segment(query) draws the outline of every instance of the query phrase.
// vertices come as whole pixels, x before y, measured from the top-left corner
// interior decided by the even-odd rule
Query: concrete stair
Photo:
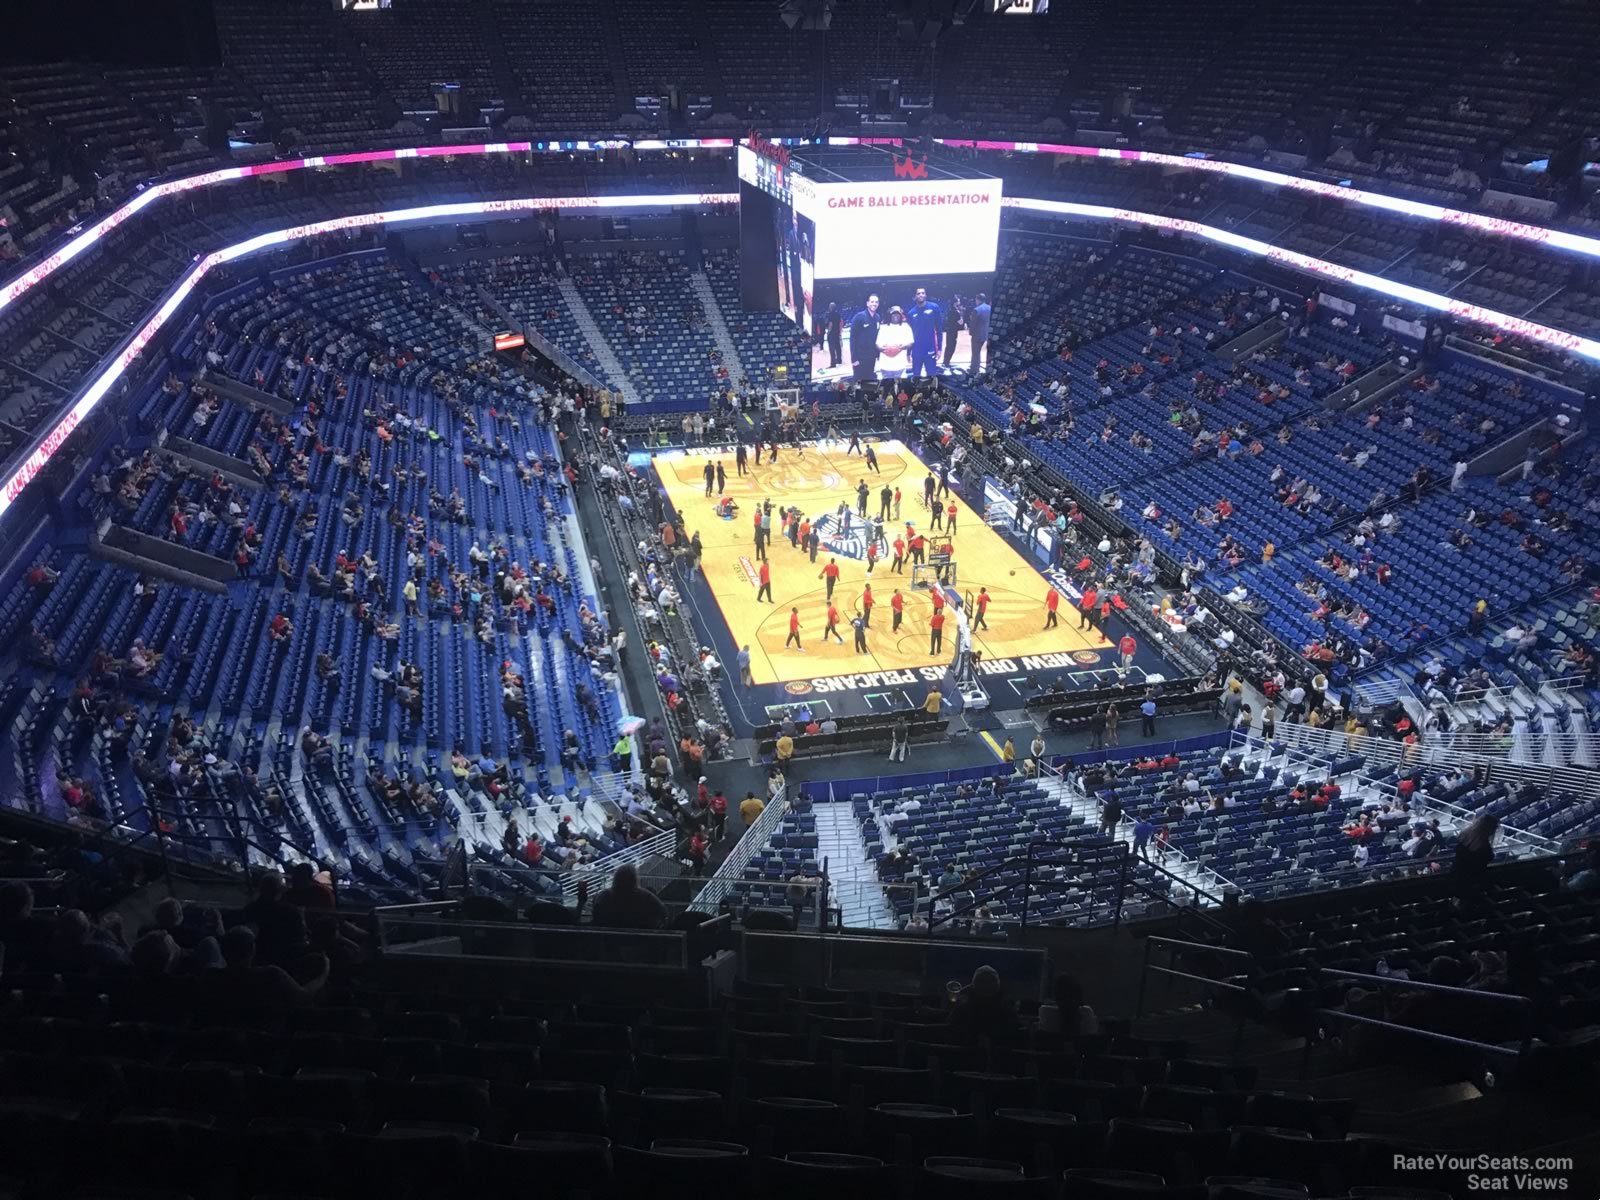
[[[573,318],[594,352],[605,377],[616,382],[626,404],[633,405],[641,400],[635,381],[630,378],[598,325],[575,284],[569,277],[562,275],[558,281],[558,286]]]
[[[874,865],[868,857],[859,825],[849,804],[834,802],[814,805],[818,839],[817,857],[819,862],[827,861],[833,902],[843,910],[843,920],[847,928],[893,929],[898,924],[887,902]]]
[[[741,379],[747,380],[748,376],[707,277],[701,269],[691,272],[691,286],[706,315],[717,345],[723,357],[723,364],[728,370],[730,379],[737,383]]]
[[[1091,826],[1098,826],[1100,819],[1100,806],[1096,799],[1079,791],[1059,778],[1044,776],[1039,781],[1043,790]],[[1213,896],[1219,896],[1219,889],[1228,885],[1215,874],[1182,857],[1173,849],[1159,865],[1176,877]],[[1114,834],[1115,839],[1126,844],[1132,853],[1134,820],[1125,815]],[[1200,897],[1196,907],[1215,907],[1212,900]]]

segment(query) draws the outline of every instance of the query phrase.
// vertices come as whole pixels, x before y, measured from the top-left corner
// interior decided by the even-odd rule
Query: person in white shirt
[[[1305,689],[1297,683],[1286,695],[1288,710],[1285,718],[1292,721],[1299,720],[1303,714],[1306,696]]]
[[[905,376],[910,366],[910,349],[914,340],[914,333],[910,325],[906,323],[903,310],[897,305],[890,309],[888,323],[879,326],[877,337],[880,376],[886,379],[898,379]]]

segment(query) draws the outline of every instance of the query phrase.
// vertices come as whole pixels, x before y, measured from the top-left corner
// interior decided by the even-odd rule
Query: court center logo
[[[858,560],[865,559],[868,540],[876,535],[876,527],[871,519],[862,519],[852,511],[848,517],[849,524],[846,530],[844,515],[835,510],[814,519],[812,523],[818,533],[822,550],[830,555]],[[884,549],[880,541],[880,552]]]

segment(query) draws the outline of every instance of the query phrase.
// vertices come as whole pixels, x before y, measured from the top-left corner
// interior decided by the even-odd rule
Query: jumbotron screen
[[[986,366],[1001,209],[1001,181],[993,178],[916,178],[919,163],[910,155],[893,160],[913,177],[859,182],[822,182],[798,173],[789,164],[741,147],[738,154],[741,183],[741,235],[746,307],[781,310],[804,329],[811,339],[811,378],[814,382],[886,380],[981,372]]]

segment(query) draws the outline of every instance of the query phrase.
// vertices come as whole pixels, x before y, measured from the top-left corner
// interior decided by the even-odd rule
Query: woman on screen
[[[900,379],[906,375],[910,365],[910,350],[914,340],[914,333],[911,326],[906,323],[903,310],[897,305],[890,309],[888,323],[879,327],[877,338],[880,377],[886,379]]]

